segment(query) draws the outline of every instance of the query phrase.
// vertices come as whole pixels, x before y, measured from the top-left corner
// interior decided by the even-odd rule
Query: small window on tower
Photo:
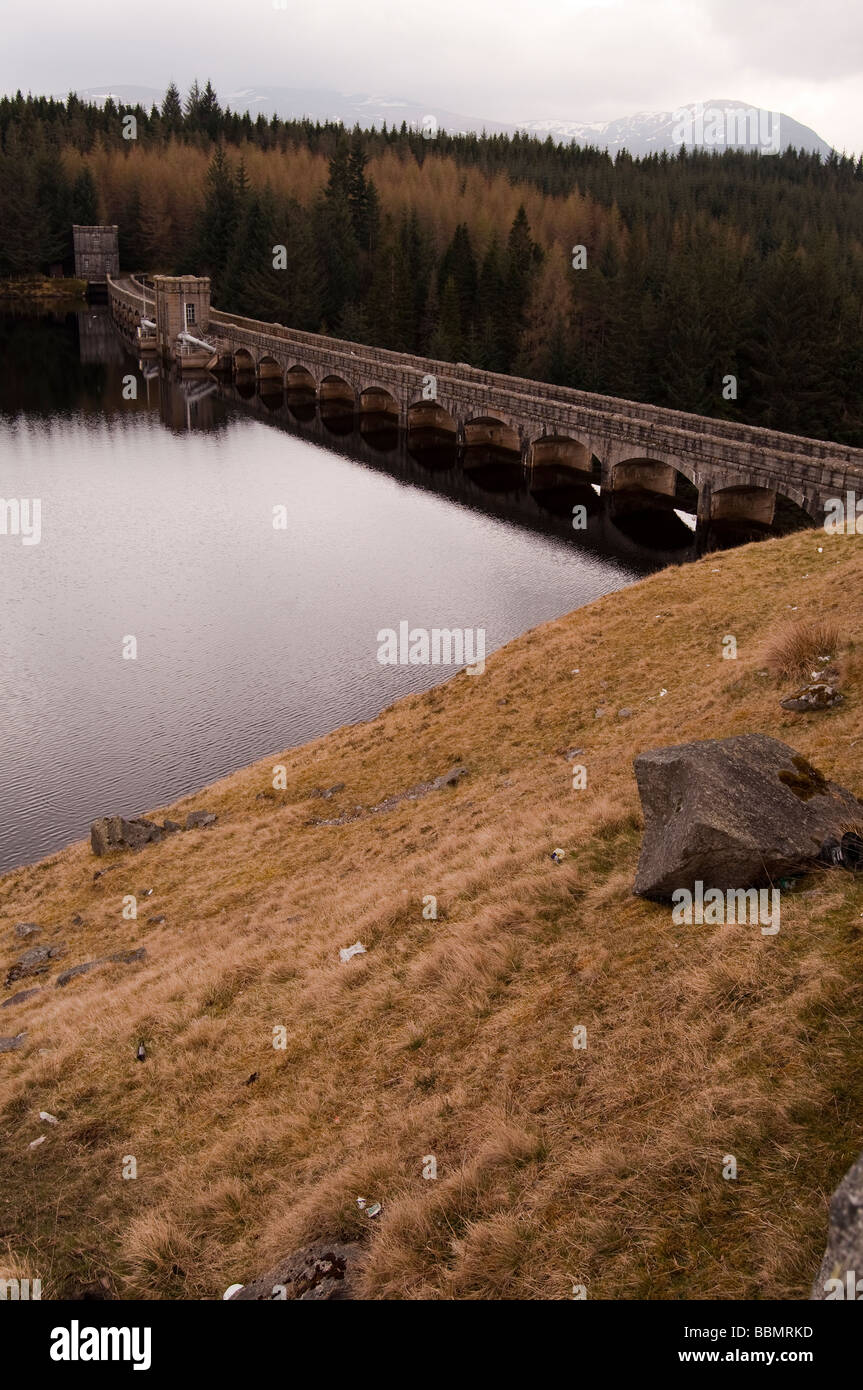
[[[186,322],[187,326],[194,325],[195,321],[195,308],[194,304],[188,303],[186,305]]]

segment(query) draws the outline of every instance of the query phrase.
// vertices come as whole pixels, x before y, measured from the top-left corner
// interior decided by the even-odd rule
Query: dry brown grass
[[[815,670],[836,658],[841,639],[839,626],[833,619],[814,617],[786,624],[770,640],[765,651],[764,661],[771,674],[784,679],[809,679]]]
[[[0,1013],[3,1033],[28,1029],[24,1048],[0,1056],[0,1221],[13,1267],[65,1296],[102,1277],[123,1298],[205,1298],[263,1271],[308,1239],[361,1236],[369,1247],[363,1287],[368,1298],[568,1298],[577,1282],[594,1298],[804,1298],[824,1247],[827,1195],[863,1143],[863,886],[849,874],[825,873],[783,901],[782,932],[766,939],[750,927],[673,927],[668,909],[630,896],[641,832],[632,756],[656,744],[761,730],[789,741],[828,775],[863,792],[860,684],[850,660],[845,704],[814,718],[784,713],[762,656],[792,592],[802,617],[841,629],[843,650],[860,650],[863,545],[809,533],[724,554],[660,574],[526,635],[489,659],[486,673],[408,698],[376,718],[243,770],[168,811],[211,805],[219,824],[148,848],[93,884],[94,861],[85,842],[0,879],[0,970],[22,951],[11,930],[17,920],[41,922],[44,940],[69,942],[65,965],[143,943],[149,961],[92,973]],[[308,827],[310,786],[346,782],[335,808],[372,804],[457,762],[471,769],[460,786],[340,827]],[[134,923],[121,919],[122,895],[148,884],[156,890]],[[564,749],[583,746],[589,788],[574,792]],[[262,802],[276,760],[287,764],[289,790]],[[360,937],[369,953],[342,966],[337,950]],[[355,1205],[360,1194],[384,1203],[373,1223]],[[722,637],[737,636],[739,660],[722,660]],[[737,1156],[738,1181],[720,1176],[727,1153]],[[588,1049],[572,1048],[573,1025],[587,1026]],[[421,916],[425,895],[437,896],[438,920]],[[122,1179],[124,1156],[137,1157],[138,1179]],[[272,1048],[274,1026],[287,1028],[286,1050]],[[427,1155],[437,1157],[437,1180],[421,1176]],[[39,1123],[40,1108],[60,1117],[56,1128]],[[142,1037],[149,1059],[134,1061]]]

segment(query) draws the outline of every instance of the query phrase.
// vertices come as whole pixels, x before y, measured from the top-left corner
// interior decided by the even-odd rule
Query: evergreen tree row
[[[839,156],[682,153],[639,160],[529,137],[424,136],[407,128],[346,132],[341,125],[249,117],[223,110],[210,83],[194,85],[184,101],[174,85],[152,111],[25,97],[0,100],[0,276],[71,267],[71,223],[118,222],[124,267],[211,275],[214,301],[224,310],[398,350],[863,446],[863,163]],[[523,206],[495,230],[478,206],[451,216],[444,239],[434,219],[388,185],[385,201],[369,171],[385,150],[405,179],[434,154],[438,169],[474,170],[525,192],[535,211],[576,194],[601,215],[583,267],[574,268],[569,245],[541,243]],[[324,186],[273,188],[266,171],[300,156],[326,162]],[[168,207],[159,184],[209,160],[207,171]],[[161,174],[147,183],[130,153],[148,146]],[[137,139],[124,141],[121,121],[130,113],[137,119]],[[105,160],[126,175],[107,181]]]

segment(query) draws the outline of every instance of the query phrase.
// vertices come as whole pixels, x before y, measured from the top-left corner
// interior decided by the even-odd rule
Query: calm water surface
[[[661,562],[600,524],[590,539],[571,531],[567,496],[530,497],[521,481],[492,466],[475,472],[417,461],[394,434],[335,433],[346,424],[322,422],[314,409],[205,382],[188,389],[143,374],[100,310],[0,317],[4,370],[0,383],[0,497],[42,499],[42,542],[26,547],[18,536],[0,535],[0,870],[36,859],[87,833],[92,818],[107,813],[134,814],[170,801],[252,761],[376,713],[398,697],[445,680],[452,669],[379,665],[377,632],[406,618],[415,627],[485,628],[489,652],[534,626],[626,584]],[[123,400],[123,376],[137,376],[138,401]],[[137,660],[123,660],[124,638],[137,638]],[[287,529],[273,529],[273,508],[287,510]]]

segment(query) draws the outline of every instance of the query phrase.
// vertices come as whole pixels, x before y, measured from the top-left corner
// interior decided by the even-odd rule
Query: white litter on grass
[[[222,1296],[223,1301],[226,1300],[231,1299],[233,1295],[244,1287],[241,1283],[234,1283],[226,1290]]]
[[[44,1111],[39,1111],[39,1117],[41,1120],[49,1123],[55,1125],[59,1123],[57,1118],[48,1112]]]
[[[45,1140],[46,1135],[41,1135],[40,1137],[30,1142],[29,1147],[32,1149],[42,1144]]]
[[[375,1202],[369,1203],[368,1198],[360,1196],[356,1200],[357,1207],[369,1217],[374,1217],[378,1215],[382,1209],[380,1202]]]
[[[356,955],[366,953],[366,949],[362,943],[358,941],[348,948],[341,948],[339,954],[341,963],[345,963]]]
[[[665,697],[668,693],[668,691],[664,688],[662,689],[661,689],[659,693],[660,697]]]

